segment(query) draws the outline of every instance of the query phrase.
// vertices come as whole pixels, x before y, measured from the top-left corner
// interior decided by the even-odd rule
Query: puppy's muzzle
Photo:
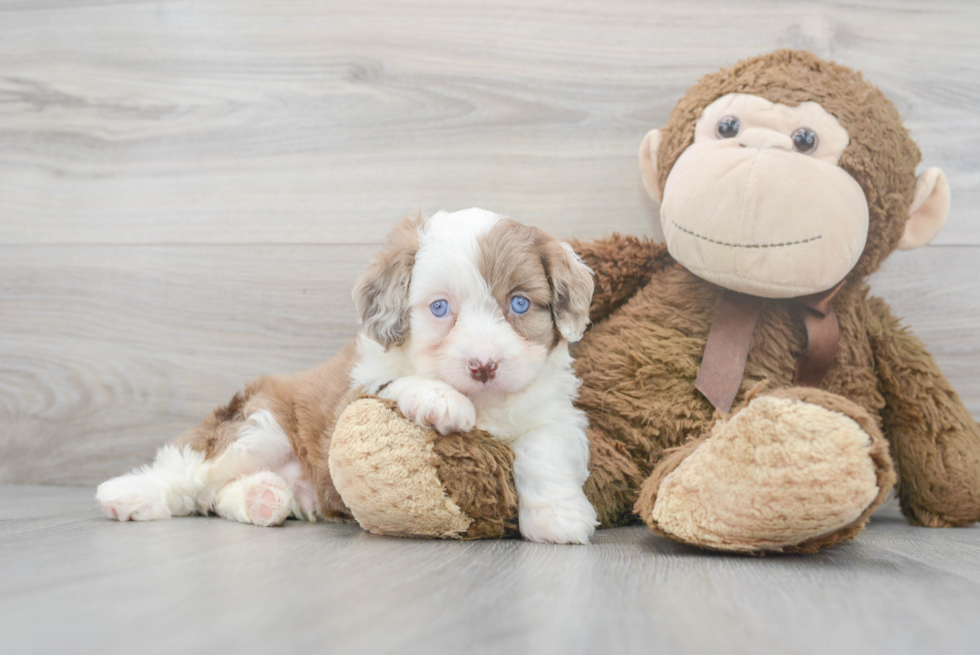
[[[495,376],[498,366],[498,362],[494,360],[485,361],[477,359],[469,359],[468,366],[470,375],[473,379],[483,383],[491,381]]]

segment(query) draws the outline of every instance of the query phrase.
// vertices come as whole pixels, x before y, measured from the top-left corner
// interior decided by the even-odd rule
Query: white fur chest
[[[525,392],[500,398],[473,399],[477,414],[476,426],[489,433],[498,440],[510,444],[528,432],[552,424],[569,422],[585,428],[587,421],[584,412],[574,407],[573,402],[577,394],[579,382],[571,369],[571,358],[559,356],[558,366],[549,367]]]

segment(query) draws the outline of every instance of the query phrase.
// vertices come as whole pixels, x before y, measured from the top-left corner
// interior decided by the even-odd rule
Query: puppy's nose
[[[471,377],[477,381],[485,383],[493,379],[498,366],[498,362],[494,360],[485,361],[477,359],[469,359],[468,366]]]

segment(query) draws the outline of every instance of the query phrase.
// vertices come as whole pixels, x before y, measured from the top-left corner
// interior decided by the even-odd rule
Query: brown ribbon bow
[[[709,332],[699,373],[694,385],[717,410],[728,413],[739,391],[752,338],[763,304],[763,298],[726,290],[722,296]],[[839,324],[830,303],[845,284],[844,280],[832,289],[816,294],[791,299],[802,315],[807,334],[807,348],[797,363],[794,385],[818,387],[830,369],[836,357],[839,343]]]

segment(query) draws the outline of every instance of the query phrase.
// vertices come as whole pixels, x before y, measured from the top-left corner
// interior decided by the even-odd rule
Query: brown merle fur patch
[[[404,219],[389,234],[382,250],[372,261],[368,268],[357,282],[352,295],[363,324],[362,329],[368,336],[387,348],[403,344],[409,329],[409,317],[408,296],[412,270],[419,247],[420,231],[428,219],[420,211]]]
[[[544,243],[555,240],[541,230],[524,226],[510,219],[502,219],[486,234],[478,238],[478,269],[491,288],[491,293],[509,324],[523,338],[551,349],[559,343],[560,335],[555,324],[553,313],[553,292],[548,276],[545,256],[541,249]],[[517,294],[529,299],[532,305],[524,315],[517,315],[510,310],[511,300]]]

